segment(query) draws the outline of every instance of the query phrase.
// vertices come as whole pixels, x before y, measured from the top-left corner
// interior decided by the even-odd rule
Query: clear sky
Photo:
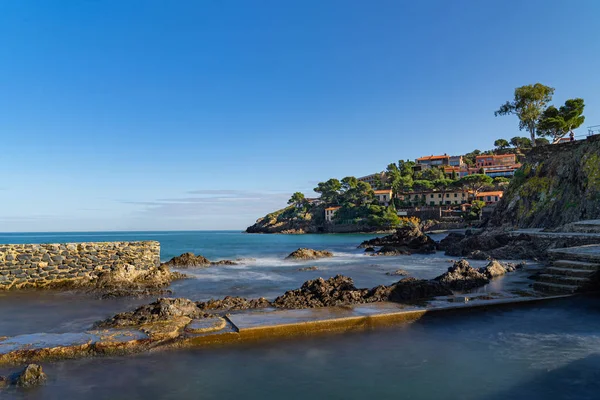
[[[438,153],[458,154],[492,147],[494,139],[521,136],[514,116],[494,118],[493,111],[512,96],[515,86],[538,82],[555,87],[556,104],[568,98],[583,97],[586,102],[586,126],[600,123],[600,1],[494,1],[274,0],[270,1],[196,0],[21,0],[0,2],[0,231],[243,229],[265,213],[284,206],[291,193],[298,190],[310,195],[317,182],[333,177],[360,176],[382,170],[390,162]]]

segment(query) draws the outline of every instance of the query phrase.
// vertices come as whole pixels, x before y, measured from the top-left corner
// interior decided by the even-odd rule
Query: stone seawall
[[[145,241],[141,242],[100,242],[53,244],[14,244],[0,245],[0,290],[30,288],[37,288],[78,281],[88,281],[94,279],[101,272],[111,270],[118,266],[129,265],[138,270],[147,270],[160,264],[160,243],[155,241]]]

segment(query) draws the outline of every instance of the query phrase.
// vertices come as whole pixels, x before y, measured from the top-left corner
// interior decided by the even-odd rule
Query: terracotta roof
[[[334,207],[329,207],[324,210],[336,210],[341,208],[340,206],[336,206]]]
[[[383,194],[392,192],[392,189],[386,189],[382,190],[376,190],[373,192],[377,194],[379,193]]]
[[[503,191],[493,191],[489,192],[482,192],[478,193],[477,197],[490,196],[501,196],[503,195]]]
[[[431,155],[433,156],[427,156],[421,157],[416,160],[420,161],[433,160],[439,159],[443,159],[450,158],[450,156],[445,155],[435,156]]]

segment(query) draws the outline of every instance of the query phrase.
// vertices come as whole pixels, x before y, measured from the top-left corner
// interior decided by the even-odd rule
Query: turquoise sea
[[[565,300],[510,309],[481,311],[424,318],[412,324],[374,331],[205,349],[170,351],[126,357],[101,358],[43,363],[50,379],[46,386],[26,392],[14,391],[0,393],[0,398],[41,399],[270,399],[366,399],[598,399],[600,391],[600,298]],[[286,290],[299,287],[305,280],[342,274],[351,276],[359,288],[392,283],[399,278],[384,274],[402,267],[416,277],[433,278],[450,266],[450,259],[441,253],[426,256],[370,257],[355,247],[369,235],[251,235],[230,231],[191,232],[0,233],[0,243],[31,243],[129,240],[157,240],[161,242],[161,259],[166,260],[189,250],[212,259],[242,259],[241,265],[187,270],[192,278],[172,284],[173,295],[199,300],[230,295],[273,298]],[[86,329],[95,321],[153,300],[152,298],[102,300],[82,294],[41,291],[0,293],[0,336],[39,332],[66,332]],[[285,261],[283,257],[299,247],[332,250],[334,258],[307,262]],[[501,278],[483,290],[500,290],[520,276]],[[317,265],[318,271],[300,272],[299,267]],[[1,367],[0,375],[15,369]]]

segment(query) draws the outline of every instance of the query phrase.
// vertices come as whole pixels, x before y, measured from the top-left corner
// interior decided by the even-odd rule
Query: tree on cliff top
[[[582,115],[585,105],[584,100],[580,98],[566,100],[565,104],[558,109],[553,106],[547,108],[542,115],[538,124],[538,131],[539,135],[552,137],[552,142],[556,143],[569,132],[573,133],[573,129],[580,127],[586,118]]]
[[[317,187],[313,189],[316,193],[321,194],[321,199],[325,204],[329,205],[338,204],[339,191],[342,189],[341,183],[338,179],[332,178],[325,182],[320,182]]]
[[[521,150],[531,149],[532,145],[532,143],[530,139],[525,137],[514,137],[510,139],[510,144],[516,148],[516,149]]]
[[[502,150],[510,146],[509,142],[505,139],[497,139],[494,143],[494,145],[498,150]]]
[[[340,203],[345,204],[352,204],[358,206],[365,204],[371,204],[374,200],[374,193],[371,187],[368,183],[360,181],[354,177],[344,177],[341,182],[341,186]]]
[[[306,201],[305,196],[303,193],[299,192],[295,192],[288,201],[287,203],[291,205],[292,204],[296,206],[297,207],[303,206],[304,205]]]
[[[493,180],[490,176],[482,174],[474,174],[472,175],[468,175],[460,179],[457,183],[459,185],[472,194],[472,198],[475,199],[480,191],[492,184]]]
[[[555,89],[539,83],[532,85],[527,85],[516,88],[514,94],[514,99],[503,104],[494,114],[496,116],[514,114],[519,118],[519,130],[526,129],[530,134],[532,146],[535,146],[536,131],[540,118],[546,109],[548,104],[551,100]]]

